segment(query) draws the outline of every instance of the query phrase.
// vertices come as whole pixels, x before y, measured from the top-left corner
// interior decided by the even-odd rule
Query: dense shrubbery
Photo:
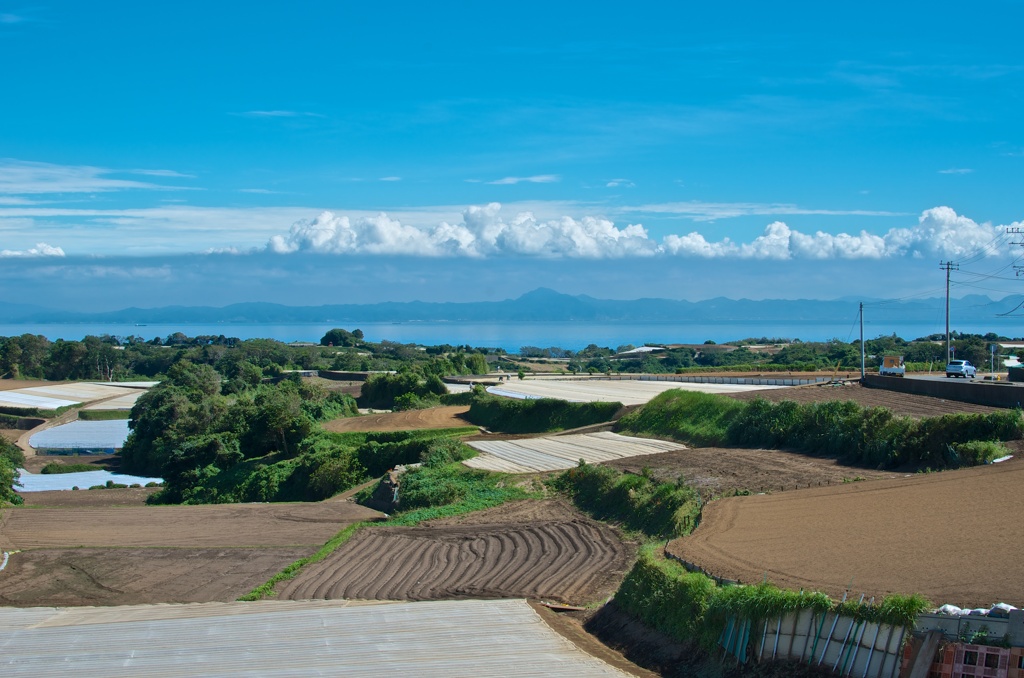
[[[700,573],[687,571],[682,565],[658,556],[653,545],[641,549],[640,556],[615,596],[616,604],[647,624],[680,640],[696,642],[708,649],[714,649],[729,617],[758,622],[802,609],[812,609],[818,612],[833,611],[858,619],[907,627],[912,627],[918,615],[928,607],[928,602],[919,596],[888,596],[876,605],[835,602],[822,593],[786,591],[766,583],[749,586],[717,586],[713,580]]]
[[[552,481],[553,486],[569,495],[577,505],[599,519],[610,519],[651,536],[671,538],[687,534],[695,528],[700,515],[701,501],[697,491],[684,483],[658,483],[646,476],[622,473],[605,466],[585,464],[580,465],[561,474]]]
[[[634,433],[672,437],[700,445],[729,445],[753,447],[785,448],[840,458],[850,462],[883,468],[910,465],[938,468],[985,463],[1004,453],[999,445],[967,445],[974,442],[1018,439],[1024,436],[1024,421],[1018,409],[987,414],[954,414],[922,419],[897,416],[885,408],[863,408],[851,401],[828,401],[806,404],[789,401],[774,403],[761,399],[745,402],[719,396],[681,391],[669,391],[660,395],[639,410],[624,417],[619,423],[621,429]]]
[[[56,462],[49,462],[41,469],[40,473],[45,474],[60,474],[101,471],[101,468],[87,463],[63,464]]]
[[[575,403],[554,399],[519,400],[489,396],[481,396],[473,400],[466,418],[473,423],[491,430],[509,433],[526,433],[565,430],[610,421],[616,412],[623,407],[620,403]]]
[[[18,469],[26,463],[22,450],[5,439],[0,438],[0,509],[6,504],[22,504],[22,499],[15,491],[16,486],[20,485]]]

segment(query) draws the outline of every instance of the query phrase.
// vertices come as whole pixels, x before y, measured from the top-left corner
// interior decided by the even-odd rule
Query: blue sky
[[[1024,226],[1024,52],[1018,47],[1024,2],[926,4],[732,3],[723,6],[601,3],[396,3],[357,7],[348,3],[27,3],[0,2],[0,284],[9,298],[67,308],[267,301],[301,304],[395,300],[477,300],[513,297],[539,286],[600,297],[749,298],[898,297],[942,292],[941,259],[961,262],[954,293],[1002,296],[1021,290],[1011,265],[1023,250],[1005,228]]]

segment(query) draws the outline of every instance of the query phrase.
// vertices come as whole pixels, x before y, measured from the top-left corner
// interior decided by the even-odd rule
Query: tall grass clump
[[[728,433],[732,421],[745,409],[746,403],[730,398],[697,392],[670,390],[658,395],[641,408],[623,417],[618,425],[621,430],[634,433],[668,437],[686,441],[696,445],[713,446],[725,444],[728,440]]]
[[[473,423],[491,430],[509,433],[537,433],[571,429],[610,421],[617,411],[622,408],[622,404],[617,402],[574,403],[558,399],[514,399],[480,395],[473,400],[466,418]]]
[[[616,521],[631,529],[640,531],[651,537],[670,538],[682,536],[692,531],[700,520],[701,500],[696,490],[684,483],[657,483],[648,476],[623,473],[605,466],[581,463],[577,467],[567,470],[552,480],[552,485],[569,496],[577,506],[599,519]]]

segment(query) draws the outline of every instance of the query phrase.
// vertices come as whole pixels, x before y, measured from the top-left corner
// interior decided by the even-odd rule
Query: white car
[[[946,370],[946,378],[957,376],[968,378],[976,378],[977,368],[968,361],[964,360],[954,360],[947,363]]]

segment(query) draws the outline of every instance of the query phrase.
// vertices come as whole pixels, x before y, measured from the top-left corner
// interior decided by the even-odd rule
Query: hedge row
[[[582,462],[576,467],[568,470],[553,479],[552,485],[569,496],[577,506],[599,519],[616,521],[631,529],[638,530],[652,537],[671,538],[686,535],[695,528],[699,520],[702,502],[697,491],[684,483],[657,483],[648,476],[622,473],[605,466],[588,464]]]
[[[509,433],[536,433],[571,429],[610,421],[618,410],[622,408],[622,404],[617,402],[574,403],[558,399],[527,399],[521,400],[481,395],[473,400],[466,418],[473,423],[491,430]]]

